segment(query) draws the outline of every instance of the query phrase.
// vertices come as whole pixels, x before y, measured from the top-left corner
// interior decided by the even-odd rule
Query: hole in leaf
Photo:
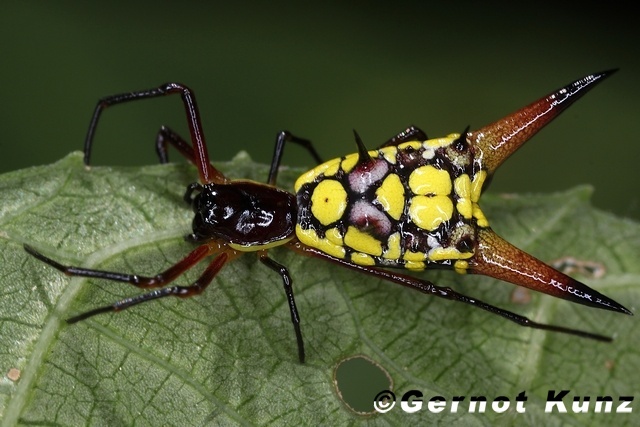
[[[361,415],[367,415],[375,413],[373,405],[375,396],[382,390],[391,390],[393,387],[393,380],[387,371],[380,365],[366,356],[362,355],[357,355],[341,360],[336,366],[334,372],[334,383],[338,396],[349,409],[354,412]]]

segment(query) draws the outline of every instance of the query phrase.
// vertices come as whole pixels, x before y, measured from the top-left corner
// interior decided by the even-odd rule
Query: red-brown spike
[[[554,296],[560,298],[585,305],[624,313],[632,315],[630,311],[615,301],[590,288],[586,285],[558,271],[507,242],[490,229],[478,229],[478,244],[475,254],[469,261],[469,272],[492,277]]]
[[[615,69],[589,75],[570,84],[493,123],[475,131],[469,133],[469,141],[477,150],[476,158],[482,163],[482,167],[492,174],[504,161],[537,132],[556,117],[574,102],[600,82],[617,71]]]

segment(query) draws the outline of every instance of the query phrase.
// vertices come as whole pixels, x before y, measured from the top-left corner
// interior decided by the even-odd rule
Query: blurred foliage
[[[623,70],[577,104],[505,164],[494,182],[493,192],[557,191],[585,183],[595,186],[594,204],[618,214],[640,218],[640,200],[635,186],[640,149],[633,126],[639,114],[640,66],[637,45],[639,31],[634,16],[621,5],[576,6],[541,2],[494,6],[473,2],[325,2],[315,6],[290,2],[122,2],[76,2],[8,2],[0,15],[0,26],[3,87],[1,109],[0,172],[53,162],[80,148],[92,110],[99,97],[125,91],[142,89],[173,80],[189,84],[197,93],[213,159],[227,160],[244,148],[258,161],[269,162],[274,134],[283,128],[316,141],[326,159],[354,151],[351,129],[356,128],[369,146],[374,147],[411,123],[421,127],[432,137],[485,125],[573,80],[589,73],[619,66]],[[155,162],[152,146],[156,130],[164,123],[185,134],[184,116],[177,98],[115,108],[105,114],[98,133],[94,161],[99,164],[143,165]],[[285,164],[310,165],[310,159],[294,148],[286,154]]]

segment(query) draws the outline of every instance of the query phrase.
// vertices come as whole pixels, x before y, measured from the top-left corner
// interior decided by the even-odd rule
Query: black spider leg
[[[166,83],[156,88],[107,96],[99,100],[94,111],[87,133],[84,146],[84,164],[89,165],[94,136],[102,112],[106,107],[127,102],[176,94],[180,95],[183,102],[191,137],[192,144],[191,155],[186,156],[198,167],[201,182],[206,183],[214,182],[223,183],[227,181],[225,177],[210,164],[199,112],[193,92],[185,85],[178,83]],[[184,151],[177,147],[183,154]]]
[[[163,287],[194,266],[207,256],[213,253],[209,245],[203,245],[199,246],[178,262],[163,272],[151,277],[101,270],[89,269],[64,265],[43,255],[31,247],[25,244],[24,249],[32,256],[69,276],[76,276],[94,278],[127,283],[143,289],[156,289],[156,290],[118,301],[110,305],[97,308],[67,319],[67,323],[75,323],[98,314],[109,312],[117,312],[138,304],[165,297],[172,296],[186,298],[201,294],[228,260],[232,258],[228,252],[221,252],[207,267],[198,279],[192,284],[188,286],[177,286]]]
[[[295,301],[291,278],[287,269],[282,265],[274,261],[267,256],[266,251],[259,253],[259,260],[265,265],[280,274],[287,299],[297,341],[299,358],[300,362],[304,364],[305,356],[304,344],[301,331],[300,323],[300,318]],[[267,182],[270,185],[276,185],[277,175],[284,151],[285,144],[288,142],[296,143],[306,149],[318,164],[322,163],[322,159],[311,142],[312,141],[306,139],[297,137],[286,131],[281,131],[276,136],[273,155]]]
[[[278,171],[284,151],[284,147],[287,142],[292,142],[297,144],[306,149],[318,164],[323,162],[310,140],[297,137],[286,131],[282,131],[277,134],[274,149],[270,170],[267,182],[271,185],[275,185]],[[193,150],[188,142],[175,132],[166,126],[162,126],[158,133],[156,140],[156,150],[160,163],[168,163],[169,161],[167,150],[168,142],[172,145],[185,157],[193,162]]]
[[[281,131],[276,136],[273,155],[269,173],[267,183],[274,186],[276,183],[278,171],[284,151],[285,143],[290,142],[295,143],[306,149],[317,163],[318,164],[323,162],[310,140],[297,137],[286,131]]]
[[[367,267],[354,264],[348,261],[332,257],[314,248],[308,247],[296,242],[289,245],[295,251],[303,254],[325,259],[356,271],[393,282],[430,295],[471,305],[507,319],[522,326],[543,330],[564,333],[605,342],[611,342],[613,338],[598,334],[554,325],[538,323],[531,320],[526,317],[459,293],[448,287],[437,286],[432,283],[409,276],[373,267]]]
[[[156,138],[156,142],[155,146],[158,157],[161,164],[165,164],[169,162],[168,150],[167,149],[169,143],[175,148],[188,160],[194,164],[194,154],[193,149],[190,144],[182,138],[182,137],[167,126],[161,126]]]
[[[402,131],[378,147],[381,148],[391,146],[397,146],[403,143],[411,141],[418,141],[422,142],[428,139],[427,134],[419,128],[415,126],[409,126],[408,128]]]
[[[260,260],[264,265],[277,272],[282,277],[284,289],[286,296],[297,341],[299,359],[302,364],[305,360],[305,354],[304,345],[300,325],[300,317],[296,305],[292,285],[292,281],[289,273],[286,267],[274,261],[266,255],[266,250],[258,256]]]
[[[291,277],[286,267],[274,261],[266,255],[266,251],[259,252],[259,258],[262,263],[279,274],[283,280],[283,284],[291,316],[291,320],[293,324],[297,342],[299,359],[302,364],[305,360],[304,342],[301,331],[300,322],[300,318],[295,301]],[[281,131],[276,136],[273,155],[267,182],[270,185],[276,185],[278,172],[284,151],[285,144],[288,142],[296,143],[306,149],[318,164],[322,163],[322,159],[311,142],[306,139],[297,137],[286,131]]]

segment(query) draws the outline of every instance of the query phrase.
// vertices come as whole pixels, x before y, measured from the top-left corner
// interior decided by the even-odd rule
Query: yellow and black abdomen
[[[467,259],[473,256],[477,241],[477,229],[489,226],[477,204],[486,173],[475,164],[465,136],[452,134],[447,137],[392,145],[368,152],[366,158],[357,153],[323,163],[300,177],[295,184],[298,207],[296,235],[303,244],[316,248],[332,256],[365,266],[402,267],[413,270],[421,270],[432,264],[452,267],[461,273],[467,270]]]

